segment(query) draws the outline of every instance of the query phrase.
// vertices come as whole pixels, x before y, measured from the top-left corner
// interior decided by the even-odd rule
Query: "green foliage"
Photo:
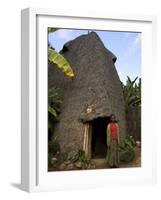
[[[128,77],[127,78],[126,84],[125,86],[122,82],[123,92],[124,98],[126,107],[131,106],[141,106],[141,78],[139,78],[139,82],[137,84],[136,81],[138,78],[137,76],[133,81]]]
[[[70,152],[69,152],[66,158],[66,160],[71,160],[69,161],[74,162],[78,160],[78,156],[79,156],[77,151],[72,151]]]
[[[57,87],[53,87],[49,89],[48,92],[48,112],[50,116],[54,119],[57,119],[57,117],[60,112],[60,110],[63,98],[63,93],[61,89]]]
[[[63,93],[61,89],[56,87],[51,87],[53,88],[48,89],[48,140],[52,140],[51,139],[53,136],[54,126],[56,121],[58,121],[58,115],[60,114],[61,106],[63,99]]]
[[[90,160],[88,159],[87,158],[85,154],[85,151],[80,149],[78,152],[78,159],[76,163],[75,161],[75,165],[77,168],[81,168],[84,169],[88,168],[89,164],[90,164]]]
[[[134,154],[134,148],[135,142],[133,138],[128,135],[126,135],[126,137],[124,141],[123,145],[120,145],[120,161],[125,162],[129,162],[133,160],[135,155]]]
[[[134,151],[124,150],[125,151],[121,151],[120,154],[120,161],[125,162],[130,162],[134,159],[135,155],[134,156]]]
[[[69,152],[67,156],[66,157],[65,162],[75,163],[74,164],[75,167],[80,169],[84,169],[88,167],[90,163],[90,159],[89,161],[86,156],[84,151],[80,149],[79,151],[73,151]]]
[[[88,161],[88,160],[86,156],[85,155],[85,151],[81,150],[79,150],[78,153],[78,160],[83,163],[89,162]]]
[[[52,159],[53,155],[50,153],[48,153],[48,166],[51,166],[52,164]]]
[[[125,148],[133,151],[133,150],[135,143],[134,139],[131,137],[129,136],[131,135],[126,135],[124,143],[124,146]]]
[[[70,77],[74,77],[74,73],[69,63],[64,57],[64,56],[57,52],[53,49],[49,47],[48,48],[48,60],[52,63],[56,64],[60,70],[66,74],[66,75]]]
[[[141,106],[141,78],[139,78],[139,80],[137,77],[133,80],[131,80],[128,76],[127,79],[126,84],[123,84],[122,82],[123,93],[125,105],[127,128],[127,132],[132,132],[137,133],[135,132],[140,132],[140,118],[139,113]],[[131,121],[134,120],[135,120],[135,122]],[[138,80],[137,82],[137,78]],[[136,129],[138,130],[135,130]]]
[[[57,154],[56,153],[60,151],[60,146],[58,142],[56,141],[49,141],[48,146],[48,150],[49,154],[52,154],[53,156]]]
[[[53,141],[48,141],[48,166],[53,166],[54,162],[53,164],[53,160],[52,160],[54,156],[56,156],[59,151],[60,153],[60,147],[59,143],[55,140]],[[57,160],[56,157],[55,159]]]
[[[57,116],[56,110],[49,105],[48,106],[48,112],[56,118]]]
[[[57,30],[59,29],[56,28],[48,27],[48,34],[56,31]]]
[[[53,46],[52,48],[51,46],[48,41],[48,60],[52,63],[56,64],[59,69],[63,72],[69,77],[74,77],[74,73],[69,63],[65,57],[64,59],[64,56],[54,50]],[[48,29],[48,34],[49,34],[56,31],[57,29],[58,31],[58,28],[54,28],[50,27]]]

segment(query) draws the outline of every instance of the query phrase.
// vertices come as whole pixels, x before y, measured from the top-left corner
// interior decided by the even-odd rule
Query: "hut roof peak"
[[[64,44],[63,49],[59,52],[64,53],[70,49],[73,49],[74,47],[74,51],[77,51],[77,49],[81,44],[81,48],[84,45],[86,49],[86,46],[92,46],[93,49],[93,45],[97,46],[101,46],[106,50],[108,54],[112,59],[114,63],[116,62],[117,58],[110,50],[105,47],[101,39],[98,34],[94,31],[92,31],[87,34],[80,35],[80,36],[72,40],[71,40]]]

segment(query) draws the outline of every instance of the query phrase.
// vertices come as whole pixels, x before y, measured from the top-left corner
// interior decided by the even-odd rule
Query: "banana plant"
[[[141,79],[139,79],[139,83],[137,85],[136,80],[139,78],[137,77],[132,81],[128,76],[127,78],[126,84],[125,86],[122,82],[123,89],[123,93],[126,107],[131,106],[140,106],[141,104]]]
[[[64,56],[54,50],[53,48],[49,47],[48,48],[48,60],[52,63],[56,64],[59,69],[63,72],[69,77],[74,77],[74,73],[68,61],[66,61],[68,60],[64,58]]]
[[[56,31],[57,29],[58,31],[58,28],[48,27],[48,34]]]
[[[48,58],[49,62],[56,64],[59,69],[63,72],[69,77],[73,78],[74,77],[74,73],[69,62],[67,60],[63,55],[54,50],[55,49],[51,47],[49,43],[48,44]],[[57,30],[58,30],[57,28],[53,28],[49,27],[48,30],[48,34],[49,34],[56,31]]]
[[[61,71],[65,73],[67,77],[71,77],[72,78],[74,77],[74,73],[72,69],[70,64],[64,56],[56,51],[55,50],[48,42],[48,60],[50,63],[54,63]],[[57,119],[57,117],[60,111],[60,106],[62,102],[62,100],[60,92],[58,88],[54,87],[48,90],[48,113],[50,117],[51,115],[53,119]],[[48,29],[48,34],[50,34],[58,30],[58,28],[54,28],[50,27]],[[49,125],[50,127],[50,122]]]
[[[48,92],[48,113],[55,119],[57,119],[58,114],[60,113],[60,107],[62,102],[63,96],[62,91],[59,89],[61,88],[53,87],[49,89]]]

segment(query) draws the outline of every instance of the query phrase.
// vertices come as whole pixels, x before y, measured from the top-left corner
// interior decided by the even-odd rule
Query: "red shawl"
[[[110,130],[111,136],[110,134],[111,138],[112,139],[118,139],[118,132],[117,125],[114,123],[113,123],[108,124],[110,125]]]

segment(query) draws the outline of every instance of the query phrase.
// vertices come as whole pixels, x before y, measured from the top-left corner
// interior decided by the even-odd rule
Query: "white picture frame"
[[[149,94],[152,92],[153,84],[151,76],[155,67],[156,55],[156,20],[155,16],[134,15],[130,15],[96,12],[75,11],[29,8],[22,10],[21,16],[21,64],[22,68],[21,73],[21,144],[21,188],[26,191],[30,192],[41,191],[50,191],[66,189],[83,188],[91,188],[113,186],[119,185],[152,184],[156,183],[156,156],[155,133],[153,141],[151,141],[150,133],[152,132],[152,127],[151,122],[153,122],[152,114],[153,102]],[[142,32],[142,65],[143,83],[142,102],[143,106],[142,111],[142,138],[143,142],[142,149],[142,168],[106,170],[93,170],[54,172],[47,171],[47,121],[46,119],[47,115],[42,113],[47,113],[47,68],[43,65],[47,65],[47,51],[45,55],[44,53],[47,45],[47,41],[45,35],[48,27],[77,28],[84,28],[104,30],[135,31]],[[148,123],[148,129],[146,126]]]

